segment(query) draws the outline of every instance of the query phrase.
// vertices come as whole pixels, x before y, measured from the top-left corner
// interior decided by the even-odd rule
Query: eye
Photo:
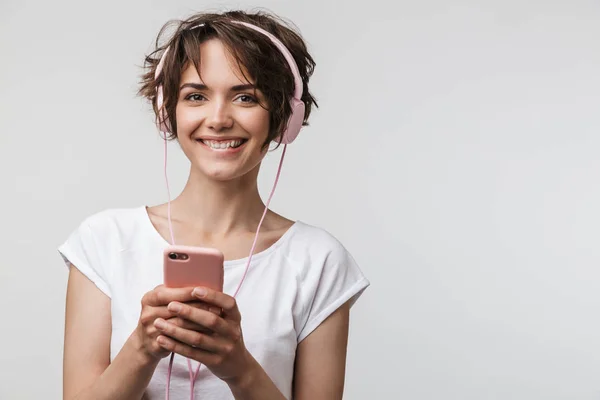
[[[201,101],[205,99],[201,94],[197,93],[193,93],[186,96],[185,99],[186,100],[195,102],[196,101]]]
[[[241,94],[237,99],[241,101],[242,103],[253,104],[251,103],[256,103],[257,101],[254,97],[247,94]]]

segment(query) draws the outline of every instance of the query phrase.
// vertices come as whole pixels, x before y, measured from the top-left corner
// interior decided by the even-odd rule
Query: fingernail
[[[170,344],[168,340],[164,337],[162,336],[158,336],[156,340],[161,345],[166,346]]]
[[[177,303],[170,303],[168,307],[169,310],[177,313],[181,311],[181,305]]]
[[[207,292],[205,288],[195,288],[192,294],[198,297],[203,297],[205,296]]]
[[[155,326],[160,329],[165,329],[166,327],[166,323],[165,321],[160,319],[156,319],[155,322]]]

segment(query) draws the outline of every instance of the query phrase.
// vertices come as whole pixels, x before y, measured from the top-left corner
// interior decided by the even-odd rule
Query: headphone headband
[[[257,26],[243,21],[231,20],[230,22],[242,25],[258,32],[269,38],[272,42],[280,51],[286,60],[294,77],[295,87],[294,93],[290,103],[292,112],[287,122],[285,130],[279,143],[288,144],[294,141],[301,129],[304,120],[305,104],[301,99],[303,91],[303,82],[297,65],[294,60],[293,56],[282,42],[272,34]],[[157,87],[157,107],[158,111],[157,124],[158,129],[164,133],[172,133],[169,121],[163,106],[163,86],[162,84]],[[160,59],[155,72],[155,78],[156,80],[162,71],[169,48],[168,46],[163,53]],[[189,29],[195,29],[199,27],[206,26],[203,22]]]

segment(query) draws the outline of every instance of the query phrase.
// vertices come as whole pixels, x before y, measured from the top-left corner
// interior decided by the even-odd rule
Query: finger
[[[186,304],[190,305],[197,308],[212,312],[218,315],[222,314],[222,310],[220,307],[216,307],[209,304],[205,302],[197,301],[193,301],[189,302],[186,302]]]
[[[165,319],[183,328],[209,334],[213,332],[209,329],[190,321],[180,318],[176,316],[172,313],[165,307],[166,313],[161,318]],[[206,303],[198,301],[184,303],[196,308],[211,312],[215,314],[220,316],[221,309],[210,305]],[[154,320],[150,321],[154,323]]]
[[[186,304],[196,308],[201,309],[208,311],[212,306],[204,302],[196,301],[189,301],[184,303]]]
[[[159,285],[158,287],[144,295],[142,299],[142,304],[153,306],[163,306],[168,304],[173,301],[185,302],[198,300],[196,296],[191,295],[190,291],[193,288],[168,288],[163,285]]]
[[[193,290],[192,294],[197,298],[205,302],[221,308],[226,319],[227,318],[238,322],[241,320],[241,316],[235,298],[224,293],[220,292],[204,287],[198,287]]]
[[[195,323],[179,317],[174,317],[170,318],[163,318],[173,324],[184,329],[191,330],[203,333],[212,335],[214,333],[209,329],[207,328]]]
[[[167,309],[167,306],[161,306],[159,307],[147,307],[143,308],[140,316],[140,320],[142,324],[152,324],[156,318],[160,318],[167,319],[177,316],[172,312]]]
[[[219,316],[211,312],[194,308],[181,303],[174,302],[169,304],[168,309],[180,317],[193,322],[209,329],[214,332],[223,336],[234,336],[233,330],[229,323]]]
[[[155,326],[159,332],[187,345],[200,349],[214,353],[225,352],[227,348],[227,342],[221,337],[207,335],[193,330],[185,329],[162,319],[157,319],[155,322]]]
[[[163,335],[159,335],[156,340],[161,347],[171,352],[176,353],[184,357],[195,360],[203,364],[208,366],[217,364],[222,358],[220,355],[192,347],[186,344],[179,342],[176,340]]]
[[[167,319],[172,318],[177,316],[168,310],[166,305],[163,306],[153,307],[147,307],[142,311],[141,318],[142,323],[153,323],[156,318],[160,318]],[[209,311],[215,307],[202,302],[195,301],[193,302],[187,302],[185,303],[193,307]]]

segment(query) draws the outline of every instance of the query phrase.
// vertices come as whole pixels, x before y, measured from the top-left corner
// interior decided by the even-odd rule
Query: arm
[[[297,346],[293,396],[293,400],[342,400],[345,380],[345,369],[349,327],[349,306],[347,302],[339,308]]]
[[[110,299],[75,267],[71,265],[67,289],[63,371],[63,399],[115,399],[141,399],[159,360],[143,355],[141,343],[137,344],[136,336],[132,335],[111,364],[109,354],[111,330]]]
[[[345,378],[345,367],[349,325],[349,307],[347,302],[337,310],[299,344],[296,353],[293,400],[342,400]],[[230,386],[236,400],[267,399],[280,399],[284,398],[263,369],[254,359],[255,366],[251,373],[247,374],[245,381]]]
[[[345,367],[349,325],[349,307],[346,302],[299,344],[296,353],[293,396],[293,400],[342,400],[345,377]],[[254,366],[243,381],[229,385],[236,400],[271,399],[284,399],[283,396],[257,361],[253,360]]]

